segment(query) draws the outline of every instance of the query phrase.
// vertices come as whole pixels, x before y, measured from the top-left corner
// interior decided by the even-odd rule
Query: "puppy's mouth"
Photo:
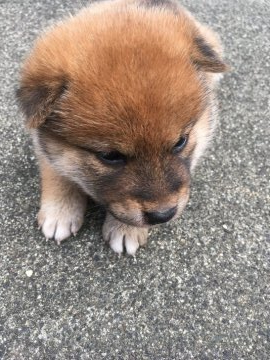
[[[111,210],[107,209],[108,212],[119,221],[131,226],[147,228],[167,223],[174,220],[181,215],[184,207],[183,205],[180,209],[178,205],[173,207],[169,208],[158,211],[142,212],[136,216],[128,217],[127,214],[118,214]]]
[[[111,215],[121,222],[131,226],[147,228],[165,223],[166,223],[173,220],[178,216],[177,213],[177,207],[176,207],[164,212],[150,212],[139,217],[134,219],[135,218],[129,218],[126,216],[115,214],[114,212],[110,211],[109,212]]]
[[[145,222],[142,215],[139,214],[136,216],[129,217],[125,214],[118,214],[110,209],[107,209],[108,212],[115,218],[119,221],[125,224],[136,227],[147,227],[147,229],[150,225],[146,223]]]
[[[109,206],[105,209],[115,218],[119,221],[130,226],[147,228],[158,225],[166,223],[174,220],[179,217],[182,213],[188,201],[189,197],[189,191],[187,191],[185,195],[181,197],[181,198],[176,205],[169,206],[158,209],[154,211],[153,210],[149,211],[143,211],[136,209],[132,209],[129,211],[117,211]]]

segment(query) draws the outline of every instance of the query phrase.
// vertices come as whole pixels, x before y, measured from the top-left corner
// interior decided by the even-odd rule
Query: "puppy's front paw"
[[[54,238],[59,246],[60,242],[67,238],[72,234],[75,235],[78,231],[82,225],[84,216],[85,208],[85,204],[60,204],[51,202],[53,203],[46,203],[42,204],[41,208],[38,214],[38,223],[40,228],[47,239]]]
[[[121,222],[116,219],[111,215],[107,213],[106,219],[103,226],[103,237],[105,241],[109,242],[111,249],[120,255],[123,251],[125,246],[127,254],[134,256],[136,252],[140,245],[145,245],[147,240],[148,233],[148,229],[144,228],[140,228],[128,225]]]

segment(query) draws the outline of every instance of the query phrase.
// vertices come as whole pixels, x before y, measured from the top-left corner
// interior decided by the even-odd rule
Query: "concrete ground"
[[[269,151],[269,112],[270,46],[269,29],[270,7],[268,1],[234,0],[185,0],[184,4],[202,20],[211,25],[220,33],[226,49],[227,60],[232,66],[232,72],[224,77],[219,93],[220,103],[220,122],[214,142],[197,171],[193,183],[192,197],[182,218],[176,222],[153,230],[147,247],[139,251],[136,259],[124,256],[119,259],[103,242],[101,236],[102,213],[95,208],[89,212],[83,228],[76,237],[67,241],[59,248],[54,242],[46,242],[37,228],[35,220],[39,200],[37,167],[29,139],[23,130],[23,121],[14,97],[20,64],[41,29],[82,6],[82,1],[36,0],[0,0],[0,42],[1,46],[0,69],[0,119],[1,123],[0,162],[1,189],[0,276],[0,359],[58,359],[154,359],[200,359],[270,359],[270,310]]]

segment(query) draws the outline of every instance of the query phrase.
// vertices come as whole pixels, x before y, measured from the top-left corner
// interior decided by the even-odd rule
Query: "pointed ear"
[[[229,66],[224,63],[220,56],[204,38],[200,36],[194,38],[192,53],[192,62],[196,65],[199,70],[207,72],[217,73],[221,73],[225,72],[229,70]]]
[[[67,81],[64,76],[59,78],[51,79],[46,78],[46,74],[44,77],[24,76],[21,81],[21,85],[16,94],[21,108],[23,112],[26,117],[26,124],[28,128],[37,128],[43,123],[53,110],[55,105],[57,101],[67,89]]]

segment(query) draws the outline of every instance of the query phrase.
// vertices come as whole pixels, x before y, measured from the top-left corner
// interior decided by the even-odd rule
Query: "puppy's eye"
[[[99,159],[100,160],[106,164],[111,165],[124,165],[126,162],[126,156],[117,151],[113,151],[109,152],[103,152],[97,153],[97,156]]]
[[[174,145],[173,150],[172,149],[173,154],[176,154],[183,150],[183,149],[186,145],[188,140],[188,135],[184,135],[182,136],[181,136],[178,142]]]

